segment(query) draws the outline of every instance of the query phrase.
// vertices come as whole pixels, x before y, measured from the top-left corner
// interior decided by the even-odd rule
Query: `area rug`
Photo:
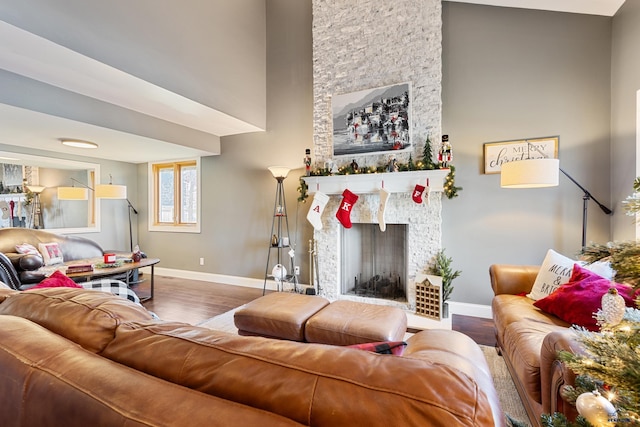
[[[517,422],[519,426],[529,426],[527,415],[515,387],[505,363],[494,347],[480,345],[489,366],[503,411],[508,417]],[[196,326],[237,334],[237,329],[234,323],[234,312],[243,306],[237,308],[206,320]]]

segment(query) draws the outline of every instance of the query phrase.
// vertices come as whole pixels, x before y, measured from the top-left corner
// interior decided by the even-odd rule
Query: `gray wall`
[[[612,46],[612,68],[611,97],[612,101],[611,154],[612,199],[616,201],[623,200],[632,193],[632,182],[640,173],[638,159],[637,134],[637,106],[636,95],[640,87],[640,56],[639,52],[640,40],[640,0],[627,0],[613,19]],[[623,209],[618,209],[613,219],[613,240],[626,240],[635,238],[635,230],[632,218],[625,215]]]
[[[292,243],[296,244],[298,264],[302,266],[302,280],[307,283],[307,250],[312,228],[305,219],[309,203],[297,205],[298,177],[302,175],[305,149],[312,147],[312,91],[311,2],[295,0],[268,0],[266,9],[267,39],[267,132],[222,138],[222,155],[202,159],[202,231],[200,235],[173,233],[146,232],[146,211],[140,215],[140,241],[142,249],[162,259],[161,267],[262,279],[265,271],[276,187],[276,182],[267,169],[268,166],[282,165],[295,168],[284,182]],[[142,164],[138,169],[140,184],[139,206],[146,205],[147,168]],[[199,266],[199,257],[205,257],[205,266]]]
[[[443,245],[462,274],[456,281],[452,299],[456,301],[489,304],[491,297],[488,268],[493,263],[539,264],[550,247],[572,257],[581,247],[582,192],[562,175],[558,187],[539,189],[500,189],[499,174],[487,175],[482,174],[483,143],[558,135],[560,165],[604,204],[609,204],[610,49],[611,19],[604,17],[443,2],[443,134],[449,134],[454,151],[457,184],[464,188],[457,199],[443,201]],[[610,238],[609,217],[604,215],[595,204],[589,203],[587,241],[607,242]]]

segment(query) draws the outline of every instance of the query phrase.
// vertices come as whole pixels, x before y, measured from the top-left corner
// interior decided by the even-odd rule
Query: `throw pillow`
[[[589,264],[583,261],[579,261],[578,264],[582,267],[609,280],[613,280],[614,276],[615,276],[615,272],[612,268],[610,262],[606,261],[596,261]]]
[[[83,288],[61,272],[57,270],[48,277],[35,286],[27,290],[41,289],[40,288],[60,287]]]
[[[632,287],[628,285],[615,283],[584,268],[575,263],[570,280],[550,295],[535,302],[534,306],[567,322],[575,325],[582,326],[592,331],[599,330],[593,315],[601,306],[601,298],[613,285],[625,300],[626,306],[633,307]]]
[[[547,296],[564,284],[567,283],[572,273],[573,267],[576,261],[558,253],[551,249],[549,249],[544,259],[531,291],[527,296],[534,300],[538,300]]]
[[[347,347],[363,350],[374,352],[380,354],[391,354],[401,356],[403,353],[407,343],[403,341],[390,341],[386,342],[379,342],[350,345]]]
[[[43,257],[45,265],[49,265],[56,264],[64,262],[63,255],[60,247],[58,243],[39,243],[39,250]]]
[[[40,254],[40,253],[36,247],[32,245],[27,243],[22,243],[24,244],[19,244],[15,246],[17,252],[21,254],[41,255]]]

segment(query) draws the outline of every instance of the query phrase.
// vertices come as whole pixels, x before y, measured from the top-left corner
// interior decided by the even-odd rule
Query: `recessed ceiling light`
[[[98,144],[91,142],[82,140],[74,139],[60,139],[61,143],[64,145],[77,148],[88,148],[92,149],[94,148],[98,148]]]

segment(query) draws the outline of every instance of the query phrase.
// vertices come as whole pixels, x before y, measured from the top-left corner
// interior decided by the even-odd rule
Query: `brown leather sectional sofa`
[[[533,426],[541,426],[540,417],[544,413],[562,412],[571,419],[575,419],[576,409],[561,399],[560,391],[563,385],[573,385],[576,376],[564,364],[557,359],[557,352],[561,350],[580,352],[580,344],[575,341],[575,335],[569,324],[550,314],[545,313],[533,305],[534,301],[524,296],[531,291],[540,267],[538,266],[504,265],[491,265],[489,270],[494,296],[492,303],[493,318],[495,325],[497,342]]]
[[[141,307],[109,294],[78,289],[53,288],[21,292],[7,289],[0,291],[0,411],[4,427],[88,426],[357,426],[504,426],[504,419],[486,362],[479,347],[465,335],[452,331],[423,331],[410,338],[403,356],[382,355],[344,347],[233,335],[180,323],[156,321]]]

